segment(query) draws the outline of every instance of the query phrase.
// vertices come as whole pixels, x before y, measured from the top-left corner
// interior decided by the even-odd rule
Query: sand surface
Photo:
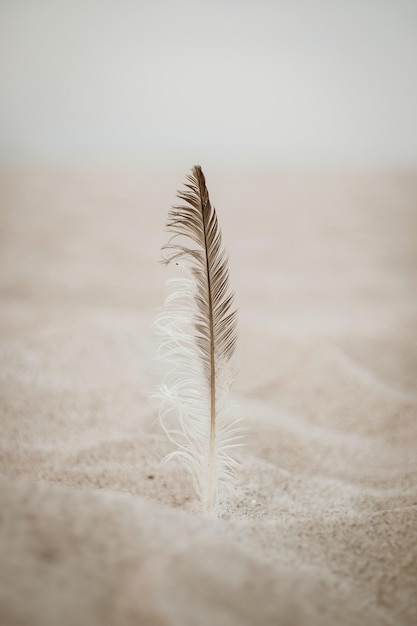
[[[417,625],[417,173],[397,172],[339,174],[205,172],[230,255],[231,278],[239,309],[239,372],[233,392],[245,421],[247,446],[238,453],[241,463],[236,492],[221,519],[202,519],[188,474],[174,464],[159,463],[172,448],[157,423],[157,409],[148,397],[159,381],[151,322],[163,301],[165,270],[158,263],[167,211],[187,171],[77,172],[27,169],[1,171],[0,360],[0,625],[5,626],[284,626]]]

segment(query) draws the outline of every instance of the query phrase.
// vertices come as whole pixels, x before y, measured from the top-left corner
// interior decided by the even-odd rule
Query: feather
[[[167,229],[172,236],[162,250],[165,255],[162,262],[167,265],[174,263],[184,270],[185,276],[168,280],[168,290],[164,309],[157,318],[155,325],[157,333],[161,336],[160,354],[171,366],[158,391],[161,425],[169,438],[177,447],[167,458],[177,457],[191,473],[195,487],[202,501],[202,511],[205,516],[219,512],[219,501],[232,486],[237,462],[230,454],[231,450],[240,445],[241,432],[236,404],[230,400],[229,393],[235,374],[234,356],[237,337],[236,322],[236,311],[233,306],[233,296],[229,287],[229,273],[216,213],[210,202],[204,175],[200,166],[194,166],[183,190],[176,194],[183,204],[171,208],[168,216]]]

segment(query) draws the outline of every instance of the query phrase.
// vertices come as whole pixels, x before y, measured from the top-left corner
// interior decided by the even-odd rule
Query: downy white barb
[[[229,274],[215,209],[211,206],[203,172],[200,166],[194,166],[185,184],[186,190],[177,193],[179,199],[185,203],[170,209],[166,228],[172,236],[162,250],[165,254],[163,264],[175,263],[186,274],[182,277],[168,280],[168,291],[164,309],[155,322],[155,328],[161,339],[159,355],[169,363],[170,369],[157,393],[160,403],[160,418],[163,429],[176,448],[166,459],[177,457],[191,473],[195,487],[202,501],[202,513],[208,516],[218,512],[220,503],[233,485],[234,471],[238,464],[230,454],[231,450],[240,445],[241,431],[235,403],[230,400],[229,393],[235,374],[234,355],[237,336],[236,325],[236,312],[233,308],[233,296],[229,288]]]

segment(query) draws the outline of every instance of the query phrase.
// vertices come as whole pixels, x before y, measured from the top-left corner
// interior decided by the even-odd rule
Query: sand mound
[[[95,174],[27,170],[3,172],[1,180],[1,288],[0,593],[0,623],[5,626],[135,625],[160,626],[410,625],[417,625],[417,341],[416,270],[417,176],[412,174],[310,175],[230,175],[206,173],[231,257],[231,277],[239,305],[239,374],[234,390],[248,430],[236,492],[222,519],[201,519],[189,476],[174,464],[159,464],[171,446],[159,428],[149,394],[158,382],[151,322],[163,299],[164,272],[157,264],[165,217],[183,173]]]

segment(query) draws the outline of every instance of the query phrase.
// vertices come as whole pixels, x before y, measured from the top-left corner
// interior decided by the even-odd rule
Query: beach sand
[[[204,171],[230,256],[231,281],[239,311],[238,375],[233,390],[244,421],[246,446],[240,450],[236,491],[219,519],[202,519],[189,475],[173,462],[160,464],[172,447],[158,424],[157,408],[150,397],[160,380],[152,322],[164,299],[165,268],[158,263],[167,213],[187,171],[77,171],[24,168],[1,170],[0,360],[0,625],[5,626],[286,626],[417,625],[417,172],[340,173]]]

